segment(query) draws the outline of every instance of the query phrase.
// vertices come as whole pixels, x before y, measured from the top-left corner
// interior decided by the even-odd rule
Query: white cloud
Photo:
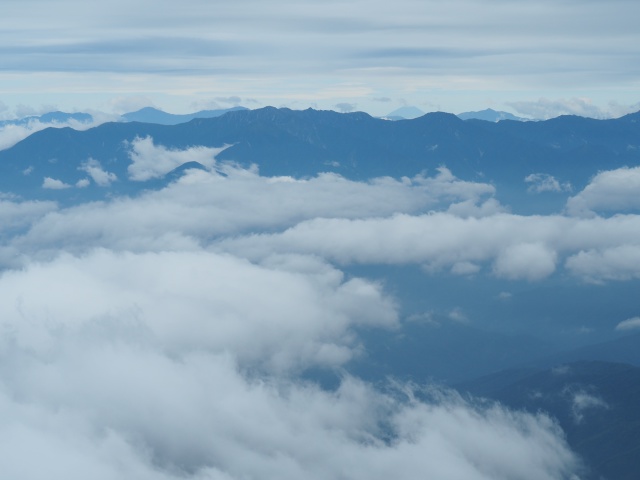
[[[640,167],[622,168],[598,173],[584,189],[567,201],[566,210],[573,215],[592,215],[596,212],[605,211],[615,211],[640,210],[640,199],[637,193],[640,189]]]
[[[98,186],[105,187],[109,186],[113,182],[117,180],[117,176],[113,173],[105,171],[98,160],[91,158],[79,166],[79,170],[86,172]],[[81,188],[85,186],[83,181],[81,179],[76,186]]]
[[[114,118],[103,114],[96,114],[91,122],[84,123],[72,119],[66,122],[53,122],[49,123],[40,121],[35,119],[24,125],[20,125],[8,124],[0,127],[0,150],[8,149],[32,134],[47,128],[60,128],[69,127],[78,130],[86,130],[113,119]]]
[[[357,105],[355,104],[344,102],[342,102],[337,104],[334,107],[339,111],[345,113],[351,112],[357,109]]]
[[[56,341],[46,342],[37,338],[26,344],[3,345],[4,355],[10,354],[12,366],[3,365],[3,417],[11,423],[0,430],[2,471],[38,472],[42,462],[25,462],[25,449],[38,445],[41,458],[50,458],[53,464],[47,472],[103,472],[123,478],[174,478],[174,474],[184,478],[247,478],[333,478],[350,471],[350,478],[387,478],[392,471],[397,478],[412,478],[416,471],[431,473],[439,478],[509,478],[516,474],[525,479],[554,478],[570,472],[577,464],[556,427],[546,417],[512,413],[499,408],[480,410],[460,401],[446,400],[430,404],[406,403],[385,395],[356,380],[345,379],[337,392],[325,392],[312,385],[293,383],[285,379],[245,377],[234,365],[233,355],[185,349],[179,356],[162,350],[175,341],[167,337],[156,338],[146,328],[151,318],[141,314],[134,321],[115,315],[93,319],[82,328],[40,324]],[[173,327],[183,330],[193,326],[174,320]],[[393,441],[388,446],[383,438],[390,435]]]
[[[525,182],[530,184],[527,190],[532,193],[553,192],[571,191],[572,187],[569,183],[565,183],[561,184],[556,178],[548,174],[540,173],[534,173],[536,174],[531,174],[525,177]]]
[[[535,101],[522,101],[508,102],[507,104],[513,108],[519,113],[535,119],[540,119],[544,120],[557,117],[563,115],[575,115],[594,118],[608,118],[612,116],[610,112],[594,104],[590,98],[575,98],[558,99],[554,100],[546,98],[541,98]]]
[[[42,188],[46,189],[50,189],[57,190],[69,188],[72,186],[58,179],[56,179],[49,177],[45,177],[43,181]]]
[[[586,279],[597,283],[607,280],[616,280],[620,281],[640,278],[640,245],[637,244],[633,245],[624,244],[617,246],[613,246],[601,249],[595,249],[583,250],[569,257],[566,261],[566,266],[569,271]]]
[[[250,14],[228,1],[218,2],[215,9],[199,1],[197,10],[151,12],[152,3],[141,1],[135,5],[117,0],[110,11],[91,11],[75,3],[56,9],[39,2],[41,18],[25,21],[13,7],[7,7],[3,25],[8,33],[5,56],[7,95],[27,93],[45,101],[105,103],[104,94],[117,97],[113,108],[129,110],[165,101],[185,105],[211,98],[257,98],[263,104],[313,103],[327,97],[323,108],[342,103],[375,104],[380,97],[404,98],[410,104],[420,104],[427,98],[450,105],[448,111],[470,111],[469,104],[483,108],[487,98],[501,97],[497,102],[542,95],[552,98],[572,96],[578,90],[582,98],[566,100],[572,112],[591,112],[586,96],[606,105],[610,91],[622,102],[636,103],[634,58],[638,34],[632,21],[621,17],[636,18],[639,10],[628,2],[609,7],[591,1],[576,14],[571,2],[541,2],[535,7],[518,3],[490,14],[479,0],[449,2],[400,0],[394,10],[382,2],[336,2],[329,11],[319,2],[297,5],[275,0],[268,9],[252,1]],[[112,13],[125,9],[129,12],[126,26]],[[63,17],[59,11],[75,10],[74,19]],[[549,105],[543,112],[550,114],[559,110]],[[53,23],[59,27],[53,31],[47,27]]]
[[[253,235],[231,241],[222,240],[218,246],[256,258],[275,252],[290,252],[313,253],[340,263],[363,263],[394,264],[425,263],[432,272],[444,267],[458,265],[455,270],[478,263],[498,259],[494,270],[496,274],[510,278],[538,279],[553,272],[555,263],[555,251],[559,246],[560,227],[569,220],[563,218],[523,217],[505,214],[499,214],[478,218],[460,218],[447,213],[434,213],[418,216],[399,214],[386,218],[358,219],[316,219],[303,222],[281,233]]]
[[[4,416],[11,423],[0,431],[3,448],[0,459],[4,472],[28,473],[30,478],[86,474],[92,478],[146,479],[209,478],[230,480],[244,478],[321,480],[346,475],[355,479],[415,478],[416,472],[435,478],[480,480],[517,478],[538,480],[568,477],[577,467],[577,459],[569,452],[559,431],[547,417],[510,412],[500,408],[478,409],[457,399],[430,404],[404,403],[384,395],[359,382],[347,379],[336,392],[323,392],[314,387],[269,381],[253,382],[243,378],[224,358],[204,354],[175,359],[122,344],[80,349],[53,358],[48,364],[27,357],[22,381],[11,380],[9,388],[17,388],[28,404],[1,395]],[[40,462],[24,458],[37,447]],[[390,444],[385,444],[384,434],[392,437]],[[56,374],[65,371],[65,379]]]
[[[7,125],[0,128],[0,151],[11,147],[17,143],[24,139],[39,129],[15,125]]]
[[[384,393],[359,380],[344,376],[335,392],[296,379],[295,371],[306,366],[338,366],[358,352],[357,325],[391,327],[396,323],[395,307],[374,284],[358,279],[345,280],[339,271],[312,257],[280,256],[260,266],[235,257],[203,251],[123,254],[101,250],[79,257],[64,255],[50,262],[38,263],[0,275],[0,374],[3,380],[0,396],[0,463],[3,472],[37,478],[56,476],[161,480],[182,478],[231,480],[252,477],[270,479],[334,479],[346,474],[353,479],[415,478],[415,472],[442,479],[551,479],[565,477],[580,467],[557,426],[548,417],[508,411],[498,406],[477,407],[447,393],[439,393],[427,401],[417,401],[409,389]],[[32,462],[35,447],[40,461]]]
[[[553,273],[556,267],[557,253],[540,243],[524,243],[509,246],[499,253],[494,264],[494,271],[497,276],[512,279],[526,279],[531,281],[543,279]]]
[[[31,267],[21,272],[9,272],[0,278],[0,290],[6,306],[1,308],[4,328],[11,326],[16,341],[27,348],[46,348],[53,339],[44,333],[56,323],[61,328],[76,331],[99,319],[119,318],[123,321],[143,322],[145,328],[169,352],[178,354],[185,351],[231,352],[243,363],[281,370],[299,368],[307,364],[341,364],[352,356],[350,328],[357,325],[394,327],[396,320],[395,306],[391,300],[384,298],[378,286],[359,279],[344,280],[340,272],[318,262],[305,264],[306,273],[291,271],[292,267],[274,269],[256,266],[240,259],[203,252],[184,252],[132,255],[100,251],[81,258],[61,257],[53,262]],[[31,320],[23,325],[24,317]]]
[[[581,390],[571,393],[571,404],[573,420],[576,424],[580,424],[584,422],[586,412],[589,410],[598,409],[609,409],[608,405],[604,400],[597,396],[584,390]]]
[[[447,316],[451,320],[458,323],[467,323],[469,319],[468,318],[468,317],[462,309],[458,307],[456,307],[449,312]]]
[[[61,248],[73,252],[81,252],[96,246],[120,250],[193,250],[205,246],[262,261],[274,254],[316,255],[339,264],[420,264],[433,275],[443,270],[460,275],[471,275],[486,271],[505,279],[538,281],[554,273],[559,266],[588,281],[626,280],[640,277],[640,262],[634,261],[639,250],[637,232],[640,227],[640,217],[636,215],[615,215],[611,217],[525,216],[504,213],[492,197],[493,186],[459,181],[445,168],[432,177],[418,176],[411,179],[378,178],[367,182],[353,182],[334,174],[322,174],[314,178],[299,180],[288,177],[262,177],[254,170],[247,170],[221,163],[212,171],[192,170],[169,187],[135,197],[88,204],[51,213],[36,221],[25,235],[11,239],[8,247],[39,258],[50,258]],[[420,213],[432,208],[437,208],[428,214]]]
[[[80,251],[99,242],[102,247],[133,250],[146,249],[182,249],[210,243],[213,239],[248,231],[277,230],[293,225],[307,218],[323,217],[354,218],[388,215],[398,211],[415,212],[457,199],[481,198],[494,192],[491,186],[457,180],[444,169],[434,177],[418,176],[412,179],[377,178],[367,182],[354,182],[334,174],[322,174],[317,177],[305,180],[260,177],[255,171],[241,169],[228,165],[218,165],[219,171],[192,170],[165,189],[144,194],[134,199],[122,198],[104,203],[92,203],[58,212],[33,225],[32,230],[24,237],[16,239],[16,245],[25,251],[64,247],[72,251]]]
[[[41,201],[28,201],[20,202],[4,200],[0,200],[0,235],[6,235],[9,233],[15,233],[14,229],[23,229],[29,226],[47,214],[57,209],[57,205],[53,202]]]
[[[451,268],[451,273],[458,275],[472,275],[477,273],[482,269],[479,265],[469,262],[464,261],[460,262],[454,264]]]
[[[347,477],[357,479],[415,478],[415,472],[434,478],[480,480],[518,478],[536,480],[568,477],[580,468],[557,426],[548,417],[510,411],[498,406],[478,406],[444,392],[416,392],[404,384],[381,390],[341,371],[350,359],[366,354],[360,335],[362,329],[397,330],[401,306],[377,283],[345,274],[329,262],[411,262],[464,275],[479,274],[486,263],[505,278],[537,279],[554,271],[557,256],[589,247],[600,249],[637,236],[638,220],[633,216],[614,218],[524,217],[500,212],[491,186],[460,181],[444,168],[434,176],[354,182],[329,173],[305,180],[260,177],[256,171],[218,164],[213,171],[194,170],[160,191],[62,209],[45,202],[0,202],[0,231],[3,235],[0,282],[0,468],[15,477],[74,477],[160,480],[183,478],[232,480],[244,478],[319,479]],[[298,375],[307,368],[336,370],[340,380],[336,390],[325,390]],[[443,309],[451,321],[469,321],[466,308]],[[418,321],[434,321],[427,312]],[[41,462],[32,462],[34,447]]]
[[[640,329],[640,317],[633,317],[620,322],[616,325],[615,330],[619,331],[623,331],[636,329]]]
[[[131,149],[130,156],[132,163],[128,168],[129,178],[134,181],[144,181],[155,178],[161,177],[183,164],[190,162],[197,162],[210,169],[214,167],[215,163],[215,156],[228,147],[216,148],[212,148],[199,146],[190,148],[186,150],[174,150],[161,146],[155,146],[151,137],[144,138],[137,138],[132,141],[130,145]]]

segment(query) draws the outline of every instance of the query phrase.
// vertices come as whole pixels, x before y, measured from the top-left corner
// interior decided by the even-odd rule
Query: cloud
[[[100,162],[92,158],[90,158],[79,167],[79,170],[86,172],[98,186],[105,187],[109,186],[113,182],[117,180],[117,176],[113,173],[103,170]],[[83,187],[84,183],[81,179],[76,186]]]
[[[526,279],[531,281],[538,280],[545,278],[552,274],[556,267],[557,253],[540,243],[524,243],[510,246],[499,253],[494,265],[494,271],[497,276],[512,279]]]
[[[238,96],[230,96],[226,97],[216,97],[216,101],[227,104],[230,104],[234,106],[240,105],[242,103],[242,99]]]
[[[327,219],[321,218],[305,221],[279,234],[252,235],[229,242],[222,240],[219,246],[257,258],[272,252],[286,252],[312,253],[342,264],[408,264],[412,263],[425,264],[434,272],[443,267],[466,263],[473,264],[494,259],[500,255],[500,260],[495,270],[496,274],[511,277],[538,278],[538,274],[549,271],[548,264],[542,271],[536,261],[553,256],[553,248],[543,247],[545,232],[550,233],[548,228],[536,230],[535,223],[543,224],[546,220],[499,214],[479,218],[473,217],[463,218],[442,212],[424,215],[397,214],[386,218],[356,219]],[[537,237],[541,240],[538,246],[532,247],[530,242]],[[532,269],[531,275],[526,274],[527,267]],[[524,261],[531,256],[531,261]]]
[[[228,163],[217,164],[210,153],[191,149],[180,152],[169,151],[147,139],[144,143],[149,160],[158,152],[186,160],[202,153],[216,168],[210,171],[192,170],[166,188],[145,193],[135,198],[122,198],[57,211],[38,219],[24,235],[11,239],[7,248],[46,259],[62,248],[78,254],[94,246],[129,251],[191,250],[204,246],[261,262],[273,255],[294,253],[304,255],[315,255],[340,265],[361,264],[419,264],[432,276],[444,270],[457,275],[473,275],[489,272],[501,279],[540,281],[561,268],[582,279],[593,282],[640,278],[640,263],[634,261],[638,253],[637,231],[640,226],[640,217],[633,215],[617,215],[610,217],[571,217],[563,215],[527,216],[508,214],[491,196],[495,190],[491,185],[460,181],[442,167],[436,175],[401,179],[379,178],[364,182],[352,182],[332,173],[302,180],[285,177],[261,177],[255,169],[243,169]]]
[[[113,119],[112,117],[102,114],[100,115],[96,114],[92,122],[82,122],[72,119],[66,122],[42,122],[37,119],[30,120],[25,124],[8,124],[0,126],[0,150],[8,149],[29,136],[34,133],[49,128],[60,128],[69,127],[78,130],[86,130]]]
[[[15,109],[15,113],[17,116],[19,118],[31,116],[36,116],[42,112],[38,110],[31,106],[22,104],[18,104]]]
[[[598,173],[582,191],[567,200],[566,210],[570,215],[592,215],[596,212],[640,210],[640,199],[637,194],[640,187],[640,167],[622,168]]]
[[[250,477],[288,480],[302,477],[311,479],[338,478],[346,473],[354,479],[413,478],[416,472],[441,479],[467,478],[473,480],[518,478],[536,480],[568,477],[579,467],[557,428],[547,417],[506,411],[500,408],[480,409],[456,399],[432,404],[399,401],[354,380],[345,380],[336,392],[324,392],[312,386],[270,381],[252,382],[242,377],[225,359],[206,354],[189,356],[180,360],[121,344],[84,350],[75,345],[70,353],[56,355],[48,365],[30,358],[21,382],[11,381],[10,387],[18,387],[29,406],[1,395],[4,418],[12,419],[0,434],[4,447],[0,458],[5,472],[29,473],[30,478],[86,474],[94,478],[146,479],[211,478],[230,480]],[[25,455],[37,448],[41,462],[26,461]],[[56,375],[62,367],[67,380]]]
[[[42,188],[47,189],[51,189],[55,190],[66,189],[71,187],[71,185],[67,184],[60,180],[49,177],[45,177],[43,181]]]
[[[125,96],[118,96],[111,99],[108,102],[114,112],[121,114],[129,113],[147,107],[154,107],[154,103],[152,99],[145,95],[129,95]]]
[[[607,103],[602,92],[615,92],[618,102],[638,103],[634,96],[636,27],[630,20],[620,18],[621,8],[633,19],[638,10],[627,3],[609,9],[592,1],[576,15],[570,4],[544,1],[535,10],[523,3],[490,15],[479,0],[463,0],[450,4],[429,0],[423,8],[409,0],[401,0],[395,10],[380,2],[338,2],[329,10],[316,3],[292,6],[282,1],[271,2],[270,9],[252,1],[252,13],[241,12],[230,1],[219,2],[216,9],[201,4],[193,11],[149,13],[152,4],[142,0],[136,7],[119,0],[113,2],[113,12],[126,8],[129,13],[126,25],[108,11],[93,11],[73,5],[81,24],[61,15],[58,9],[40,5],[42,18],[27,23],[13,7],[5,13],[10,28],[2,62],[9,74],[7,93],[20,92],[68,102],[88,101],[102,102],[105,95],[128,99],[144,98],[154,91],[153,100],[129,102],[129,107],[115,106],[119,111],[129,111],[163,101],[190,103],[209,98],[258,98],[261,104],[310,104],[336,84],[353,85],[363,92],[353,96],[331,95],[323,101],[323,108],[357,101],[361,110],[368,98],[377,107],[375,98],[406,98],[410,104],[420,104],[426,97],[449,105],[448,111],[464,111],[500,94],[505,101],[542,95],[552,98],[570,97],[578,90],[583,97],[574,102],[584,110],[585,97]],[[60,26],[54,33],[48,26],[52,23]],[[31,74],[28,82],[24,81],[25,72]]]
[[[26,348],[46,348],[55,337],[47,336],[48,326],[76,331],[84,329],[85,323],[114,317],[135,324],[142,321],[145,329],[168,353],[179,354],[185,351],[232,352],[241,364],[281,371],[300,368],[308,364],[340,365],[352,356],[350,329],[355,325],[396,326],[395,306],[391,300],[384,298],[378,286],[359,279],[344,280],[340,272],[322,263],[304,260],[304,273],[295,272],[296,258],[275,268],[256,266],[240,259],[203,252],[181,252],[132,255],[98,251],[81,258],[63,256],[52,262],[31,267],[21,272],[9,272],[0,279],[0,290],[7,303],[3,325],[12,329],[15,340]],[[30,318],[29,325],[22,325],[22,318]]]
[[[462,261],[464,262],[459,262],[454,264],[451,268],[451,273],[458,275],[473,275],[479,272],[482,268],[478,265],[470,262]]]
[[[141,172],[155,172],[147,161],[153,158],[205,159],[207,170],[192,170],[160,190],[65,208],[49,202],[0,202],[1,263],[0,284],[0,464],[4,473],[32,478],[47,476],[161,480],[182,478],[232,480],[244,478],[415,478],[416,472],[433,478],[478,480],[520,478],[527,480],[569,478],[581,468],[558,426],[544,414],[533,415],[462,398],[436,387],[418,387],[395,380],[375,386],[348,374],[349,362],[368,355],[362,333],[370,330],[398,334],[403,307],[380,283],[340,271],[341,263],[417,263],[433,274],[444,268],[458,275],[479,275],[485,270],[509,279],[534,280],[552,273],[564,255],[589,248],[601,249],[637,236],[638,221],[635,215],[617,218],[525,217],[505,213],[493,199],[493,185],[461,181],[445,168],[412,178],[379,178],[357,183],[331,173],[305,179],[260,176],[258,171],[215,161],[215,152],[193,149],[180,152],[156,146],[150,138],[131,144]],[[305,375],[311,370],[336,375],[336,388],[323,389]],[[450,321],[465,323],[473,312],[465,306],[441,310]],[[87,161],[84,168],[94,181],[113,180],[98,162]],[[433,321],[427,312],[414,321]],[[35,447],[41,462],[32,462]]]
[[[548,174],[540,173],[534,173],[536,174],[531,174],[525,177],[524,181],[530,184],[527,190],[532,193],[553,192],[572,191],[571,183],[564,183],[562,184],[554,177]]]
[[[98,249],[81,257],[63,254],[51,261],[32,263],[19,270],[5,270],[0,276],[0,374],[4,380],[1,392],[0,461],[4,472],[36,478],[47,476],[77,476],[80,472],[92,478],[149,479],[205,478],[326,479],[346,474],[355,479],[413,478],[416,471],[438,478],[499,478],[547,479],[567,477],[581,468],[556,425],[547,416],[513,412],[496,405],[478,405],[441,390],[418,392],[412,386],[399,384],[383,391],[344,373],[337,389],[325,390],[296,376],[303,367],[338,367],[359,352],[358,328],[394,328],[397,324],[396,304],[375,284],[358,278],[345,278],[340,271],[313,257],[289,255],[274,257],[259,265],[240,258],[201,250],[134,254]],[[34,447],[38,449],[39,462],[30,461]]]
[[[196,111],[205,110],[218,110],[236,106],[259,103],[252,99],[248,98],[243,100],[240,96],[231,95],[227,97],[216,97],[215,99],[207,98],[203,98],[193,102],[190,105],[192,109]]]
[[[586,279],[598,283],[607,280],[613,280],[622,281],[640,278],[640,245],[637,244],[633,245],[624,244],[617,246],[613,246],[600,249],[592,249],[582,250],[574,255],[570,256],[566,261],[566,266],[569,271]]]
[[[586,411],[598,408],[603,409],[608,409],[609,405],[602,399],[584,390],[581,390],[571,393],[571,410],[574,422],[581,425],[584,421]]]
[[[353,111],[357,108],[356,104],[355,104],[343,102],[335,105],[335,108],[339,111],[343,113],[348,113]]]
[[[604,106],[596,105],[590,98],[574,98],[553,100],[545,98],[541,98],[536,101],[519,101],[506,103],[518,112],[531,118],[544,120],[557,117],[563,115],[575,115],[598,119],[617,118],[640,110],[640,103],[636,103],[623,105],[615,101],[609,101]]]
[[[640,328],[640,317],[633,317],[620,322],[616,325],[615,330],[618,331],[624,331],[636,329]]]
[[[328,265],[294,257],[268,267],[253,265],[241,259],[209,253],[115,254],[104,250],[80,257],[65,256],[18,271],[5,272],[0,278],[0,316],[3,389],[0,395],[3,422],[0,434],[2,471],[28,473],[34,477],[56,474],[158,479],[175,478],[335,478],[348,471],[350,478],[412,478],[417,470],[439,478],[558,478],[579,467],[557,427],[547,416],[512,412],[497,406],[479,407],[446,393],[421,402],[400,392],[383,392],[347,375],[335,391],[326,391],[290,375],[303,365],[340,365],[358,343],[350,328],[357,325],[394,326],[395,311],[375,286],[360,280],[346,280]],[[34,448],[52,465],[28,461],[24,456]]]
[[[452,273],[472,273],[483,264],[490,263],[493,274],[499,277],[516,280],[538,281],[551,275],[561,263],[571,273],[588,281],[625,280],[640,277],[640,249],[635,231],[640,227],[640,217],[632,215],[603,218],[574,218],[557,215],[541,216],[524,216],[502,213],[497,213],[479,217],[462,217],[446,212],[435,212],[424,215],[398,214],[383,218],[342,219],[318,218],[301,222],[283,232],[255,234],[216,242],[216,247],[258,259],[276,252],[292,252],[319,255],[339,264],[423,264],[432,275],[444,268],[452,268]]]
[[[266,230],[275,231],[295,225],[307,218],[365,218],[404,212],[418,212],[453,200],[482,199],[495,191],[490,185],[459,181],[444,168],[432,177],[421,176],[400,179],[380,178],[365,182],[354,182],[335,174],[322,174],[314,178],[299,180],[288,177],[262,177],[254,170],[241,169],[225,163],[211,171],[191,170],[178,180],[162,190],[145,193],[135,198],[118,198],[108,202],[87,204],[54,213],[34,224],[30,232],[15,240],[15,246],[22,251],[42,252],[55,251],[62,246],[69,251],[79,252],[96,245],[107,248],[137,251],[144,249],[183,249],[211,243],[213,239],[241,233]],[[193,159],[193,153],[204,156],[212,153],[189,149],[182,159]],[[156,147],[148,140],[145,144],[152,158]]]
[[[596,105],[595,106],[589,98],[575,98],[553,100],[545,98],[541,98],[536,101],[526,101],[508,102],[507,104],[521,114],[532,118],[545,120],[563,115],[575,115],[594,118],[608,118],[612,116]]]
[[[0,151],[11,147],[40,129],[36,127],[32,128],[16,125],[7,125],[0,127]]]
[[[128,172],[130,180],[137,181],[144,181],[161,177],[183,164],[191,162],[197,162],[210,169],[215,165],[215,156],[227,147],[219,148],[195,147],[185,150],[172,150],[162,146],[156,146],[150,136],[143,138],[136,138],[129,145],[131,149],[130,156],[132,162],[128,168]]]
[[[34,223],[50,212],[57,210],[57,206],[55,202],[41,201],[24,201],[20,202],[4,200],[0,200],[0,236],[4,236],[8,234],[15,234],[17,230],[21,231]]]

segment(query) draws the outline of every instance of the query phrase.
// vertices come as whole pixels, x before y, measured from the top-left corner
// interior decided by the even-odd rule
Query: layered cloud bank
[[[414,478],[417,472],[439,478],[495,479],[499,478],[548,479],[567,478],[579,465],[554,423],[548,417],[510,412],[497,406],[476,406],[444,392],[421,392],[405,386],[381,391],[345,374],[338,389],[327,392],[295,375],[302,367],[338,367],[359,351],[357,327],[393,328],[398,324],[394,304],[376,285],[361,279],[345,280],[337,269],[308,258],[289,258],[263,267],[238,258],[209,252],[121,253],[99,250],[85,256],[62,255],[52,262],[34,263],[20,271],[6,271],[0,279],[2,343],[1,386],[0,465],[11,478],[202,479],[279,478]],[[40,461],[31,460],[35,449]]]
[[[0,319],[0,411],[0,466],[11,478],[173,479],[414,478],[418,475],[446,479],[575,479],[581,467],[551,419],[459,398],[445,391],[390,380],[386,386],[373,386],[348,374],[348,362],[367,355],[361,332],[375,329],[392,334],[402,328],[399,303],[381,283],[343,273],[343,265],[421,265],[425,275],[484,275],[514,282],[537,282],[561,272],[579,281],[604,282],[640,278],[640,219],[629,202],[612,204],[595,194],[612,183],[626,179],[620,172],[601,172],[588,187],[569,198],[564,214],[523,216],[513,214],[496,200],[493,185],[461,181],[443,167],[433,175],[354,182],[330,173],[307,179],[261,177],[258,171],[215,162],[213,150],[169,151],[147,139],[138,141],[129,174],[143,182],[185,160],[202,164],[160,190],[62,209],[51,202],[0,201],[1,234]],[[328,391],[309,380],[308,371],[337,371],[340,385]],[[87,160],[85,173],[108,188],[111,179],[99,164]],[[636,328],[636,317],[619,324],[619,330]],[[622,205],[626,214],[598,216]],[[147,161],[157,154],[159,165]],[[36,450],[41,460],[31,461]]]
[[[380,178],[358,183],[330,173],[303,180],[289,177],[263,177],[255,170],[246,170],[230,164],[217,164],[214,157],[219,150],[196,147],[181,152],[154,145],[151,137],[133,141],[129,174],[135,180],[144,181],[174,169],[179,163],[197,162],[202,168],[193,169],[166,188],[139,196],[51,211],[37,219],[21,234],[10,239],[0,254],[0,260],[9,265],[22,255],[51,259],[60,250],[79,253],[98,247],[129,251],[190,250],[204,247],[260,261],[271,255],[293,253],[319,256],[337,264],[421,264],[428,271],[450,271],[455,274],[484,273],[507,279],[541,280],[562,269],[587,281],[640,278],[638,229],[636,176],[638,168],[600,172],[585,189],[568,198],[564,214],[523,216],[512,214],[493,197],[496,192],[492,185],[459,180],[443,167],[434,175],[400,179]],[[89,159],[83,167],[96,184],[107,187],[116,177],[94,160]],[[49,188],[64,188],[49,178]],[[610,214],[621,211],[626,213],[600,217],[597,212]],[[24,209],[26,204],[11,204],[13,209]]]

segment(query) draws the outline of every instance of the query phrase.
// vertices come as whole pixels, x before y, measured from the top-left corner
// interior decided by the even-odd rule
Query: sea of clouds
[[[508,280],[539,282],[559,272],[582,282],[610,282],[640,278],[640,218],[636,215],[640,170],[601,172],[586,188],[570,197],[563,212],[552,215],[518,216],[496,200],[493,185],[461,181],[444,167],[432,175],[353,182],[332,173],[304,179],[261,176],[258,170],[215,162],[215,152],[198,147],[174,153],[146,138],[131,144],[130,179],[143,182],[181,161],[198,161],[207,168],[190,170],[163,189],[63,208],[57,204],[5,198],[0,203],[0,467],[6,478],[177,479],[353,479],[424,478],[481,480],[578,478],[582,463],[570,450],[559,427],[547,415],[518,412],[477,399],[463,398],[438,386],[407,384],[393,379],[375,386],[351,375],[345,365],[366,352],[359,333],[368,328],[394,332],[402,327],[399,302],[381,283],[345,273],[346,265],[422,265],[426,275],[484,275]],[[336,371],[341,381],[335,389],[324,389],[304,374],[312,369]]]

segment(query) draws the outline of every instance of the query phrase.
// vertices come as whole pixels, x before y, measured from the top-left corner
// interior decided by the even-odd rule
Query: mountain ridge
[[[65,183],[74,183],[79,165],[91,158],[112,169],[120,180],[120,186],[126,185],[131,142],[138,138],[152,137],[155,143],[171,149],[183,149],[195,146],[218,147],[233,145],[217,155],[220,161],[233,161],[245,166],[256,164],[264,175],[314,176],[323,171],[331,171],[352,179],[360,180],[377,176],[410,177],[424,171],[432,172],[444,165],[460,178],[476,181],[490,179],[500,186],[500,193],[507,196],[513,193],[515,185],[523,186],[524,178],[533,172],[553,175],[580,188],[598,169],[640,165],[640,148],[631,148],[640,139],[640,123],[636,122],[637,114],[610,120],[598,120],[569,116],[538,122],[530,122],[463,120],[451,113],[433,112],[412,120],[393,122],[375,118],[363,112],[343,113],[310,109],[296,110],[266,107],[262,109],[230,111],[213,118],[197,118],[176,125],[130,122],[110,122],[82,131],[65,128],[48,128],[35,133],[0,153],[0,190],[11,191],[13,187],[28,188],[28,194],[50,198],[54,193],[41,191],[42,178],[61,174]],[[32,172],[27,177],[20,172],[30,168]]]

